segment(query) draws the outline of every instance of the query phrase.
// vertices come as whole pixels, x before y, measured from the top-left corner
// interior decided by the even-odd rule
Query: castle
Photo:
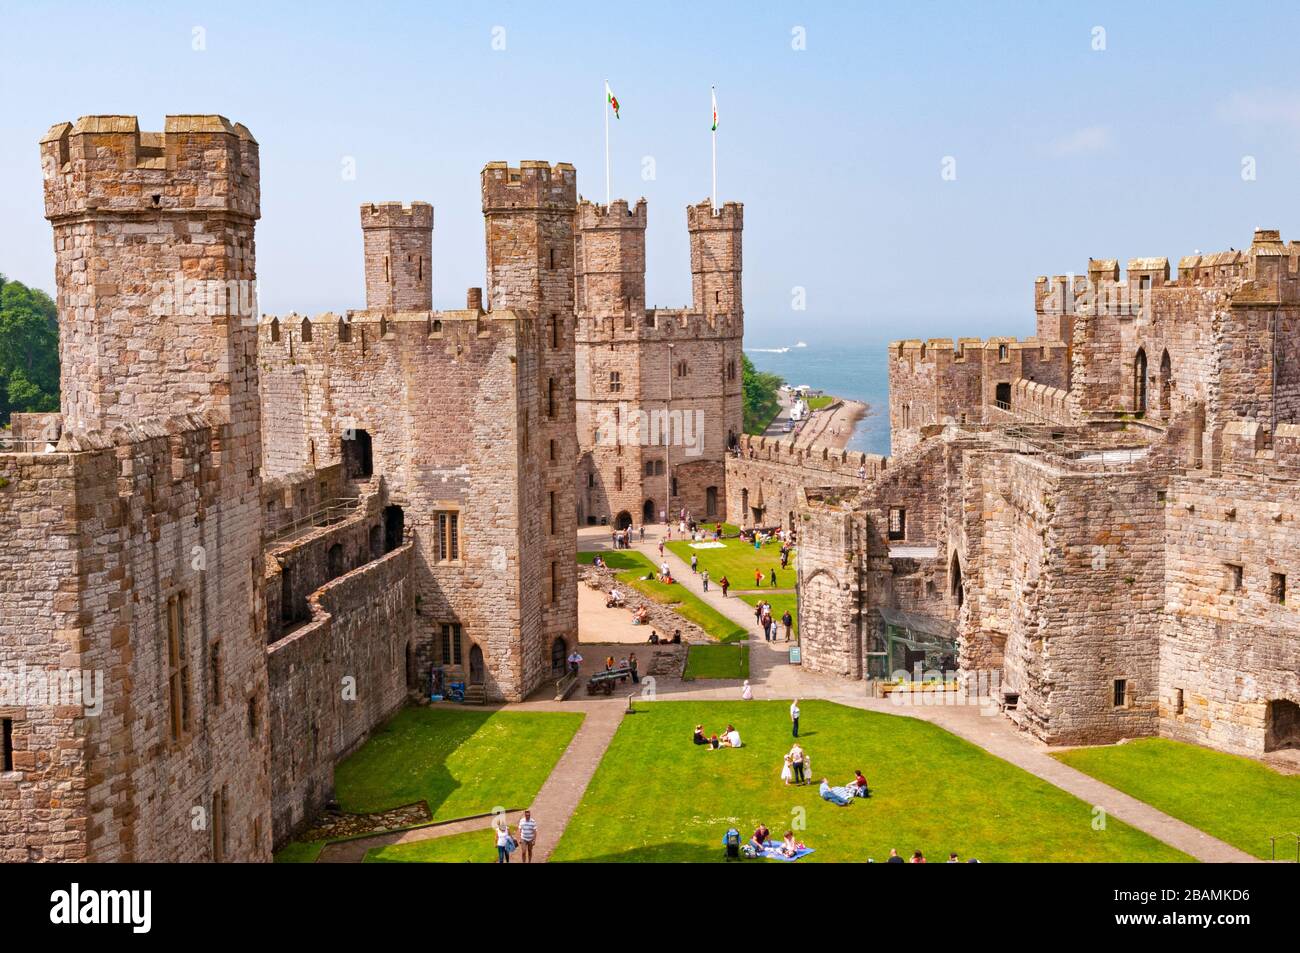
[[[1173,279],[1166,259],[1133,259],[1123,277],[1115,260],[1091,260],[1086,275],[1037,279],[1035,338],[901,341],[889,346],[891,457],[794,451],[786,442],[744,438],[739,458],[728,462],[728,492],[788,508],[800,535],[799,584],[803,665],[854,678],[959,670],[966,683],[990,684],[1007,718],[1052,745],[1101,743],[1159,734],[1250,755],[1300,746],[1300,620],[1293,591],[1300,549],[1300,246],[1258,229],[1248,250],[1184,257]],[[747,505],[728,506],[736,519],[753,522]]]
[[[0,860],[262,860],[325,804],[332,792],[334,765],[438,672],[466,682],[470,700],[520,700],[559,672],[576,640],[575,172],[570,165],[489,163],[480,176],[486,229],[487,293],[471,288],[463,311],[432,311],[431,206],[419,203],[362,206],[366,308],[311,317],[256,315],[254,227],[259,215],[259,147],[247,129],[218,116],[171,116],[162,133],[141,132],[134,116],[97,116],[54,126],[41,142],[47,216],[54,228],[61,339],[62,413],[16,416],[0,450],[0,667],[35,674],[44,694],[0,698]],[[95,712],[84,704],[86,686],[101,685]]]
[[[687,208],[693,303],[688,310],[647,309],[645,301],[645,260],[646,202],[642,198],[633,208],[623,199],[602,207],[583,200],[578,208],[577,258],[577,425],[580,454],[576,488],[579,524],[625,526],[657,522],[684,509],[703,519],[722,519],[725,511],[725,457],[743,430],[741,379],[743,316],[741,279],[743,206],[728,202],[714,211],[708,201]]]

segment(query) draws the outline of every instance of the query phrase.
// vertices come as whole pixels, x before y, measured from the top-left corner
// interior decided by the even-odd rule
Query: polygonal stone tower
[[[433,207],[427,203],[414,202],[407,206],[394,202],[361,206],[361,222],[364,239],[366,309],[389,309],[397,311],[426,311],[432,309],[432,249]]]
[[[536,317],[537,339],[536,381],[519,381],[520,389],[536,386],[538,420],[525,422],[529,437],[521,451],[539,453],[545,477],[539,485],[531,480],[526,490],[540,493],[539,499],[523,501],[521,509],[527,524],[520,527],[521,545],[537,553],[521,553],[521,562],[538,570],[534,584],[543,594],[538,638],[524,631],[525,672],[549,670],[549,653],[560,639],[573,646],[577,634],[576,507],[573,476],[577,459],[575,388],[574,232],[577,199],[575,170],[571,164],[524,161],[516,168],[500,162],[490,163],[482,170],[482,205],[486,226],[488,300],[490,309],[526,312]]]
[[[625,315],[639,323],[645,316],[645,239],[647,220],[647,201],[642,197],[634,207],[629,207],[627,200],[619,198],[606,207],[586,201],[580,203],[576,251],[577,293],[577,310],[579,314]]]
[[[693,299],[693,307],[696,312],[710,316],[721,315],[739,320],[742,316],[742,250],[743,204],[730,201],[715,210],[708,200],[688,208]]]

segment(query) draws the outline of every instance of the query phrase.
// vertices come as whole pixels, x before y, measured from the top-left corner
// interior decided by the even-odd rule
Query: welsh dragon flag
[[[620,118],[619,113],[619,103],[612,91],[607,81],[606,82],[606,87],[607,101],[613,110],[616,118]]]
[[[711,130],[715,132],[718,127],[718,117],[716,101],[716,93],[711,87],[712,107],[712,125]]]

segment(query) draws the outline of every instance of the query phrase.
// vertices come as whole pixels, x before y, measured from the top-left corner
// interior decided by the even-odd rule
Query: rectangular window
[[[1127,680],[1122,678],[1113,680],[1113,703],[1114,707],[1119,708],[1127,707],[1128,698],[1127,693]]]
[[[1174,688],[1174,708],[1176,714],[1182,714],[1185,708],[1184,695],[1184,690],[1181,688]]]
[[[1240,592],[1244,590],[1244,568],[1241,564],[1225,564],[1226,571],[1226,582],[1230,591],[1236,592]]]
[[[190,676],[187,641],[188,594],[181,592],[170,597],[167,604],[167,617],[168,681],[170,709],[170,730],[172,742],[179,741],[190,732]]]
[[[559,323],[558,316],[553,314],[550,319],[550,330],[551,348],[555,349],[559,347]]]
[[[227,852],[227,831],[226,814],[227,800],[226,789],[224,786],[213,793],[211,817],[212,843],[212,853],[213,861],[217,863],[224,862]]]
[[[624,472],[622,467],[617,467],[615,474],[616,491],[623,491],[624,476]]]
[[[610,392],[617,392],[621,391],[621,372],[617,371],[609,371],[609,388]]]
[[[9,718],[0,719],[0,772],[12,772],[14,768],[13,747],[13,719]]]
[[[558,601],[559,597],[559,587],[560,589],[558,562],[550,562],[550,601],[553,603]]]
[[[259,732],[259,712],[256,698],[248,698],[247,709],[247,720],[249,735],[250,739],[257,739]]]
[[[555,399],[555,378],[548,378],[546,395],[547,407],[547,417],[553,418],[556,412],[555,408],[556,404]]]
[[[557,521],[556,496],[554,491],[548,491],[549,512],[550,534],[553,535],[557,533]]]
[[[548,447],[548,454],[550,462],[555,462],[557,455],[557,447],[555,439],[550,439]]]
[[[1271,601],[1277,604],[1285,604],[1287,593],[1287,578],[1285,574],[1277,573],[1272,573],[1270,580],[1270,595]]]
[[[440,562],[456,561],[460,559],[459,518],[459,513],[454,511],[436,513],[435,523],[437,530],[437,545],[436,559]]]
[[[213,703],[218,706],[222,704],[223,683],[222,672],[221,644],[219,640],[212,643],[210,649],[211,682]]]
[[[905,539],[906,533],[906,509],[898,506],[889,508],[888,537],[891,540],[901,540]]]
[[[654,466],[655,462],[652,460],[647,460],[645,463],[645,476],[654,476]]]
[[[442,628],[442,656],[444,665],[461,665],[462,659],[461,625],[457,623],[443,623]]]

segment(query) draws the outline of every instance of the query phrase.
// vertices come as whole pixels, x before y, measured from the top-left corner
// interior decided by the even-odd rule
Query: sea
[[[778,374],[792,386],[806,385],[838,397],[858,400],[868,405],[868,416],[858,423],[846,449],[889,455],[887,349],[889,338],[881,337],[879,341],[867,339],[849,343],[794,340],[785,342],[759,340],[746,342],[745,353],[757,369]]]

